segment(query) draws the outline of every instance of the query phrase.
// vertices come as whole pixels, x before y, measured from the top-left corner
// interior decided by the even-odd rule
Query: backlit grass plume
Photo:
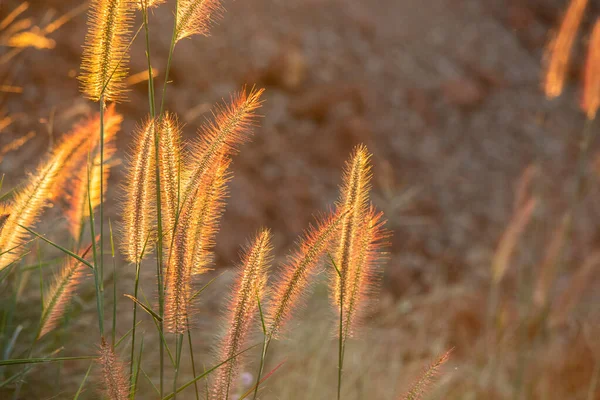
[[[10,214],[6,219],[0,237],[0,270],[17,260],[25,251],[19,247],[24,244],[28,234],[21,226],[30,227],[34,224],[52,196],[58,174],[64,166],[67,153],[67,149],[53,153],[49,159],[40,166],[35,174],[29,175],[28,182],[15,196],[10,206]]]
[[[432,385],[434,380],[437,376],[441,367],[447,362],[450,356],[451,350],[444,354],[433,363],[430,365],[413,385],[409,391],[401,397],[401,400],[418,400],[422,398]]]
[[[111,345],[107,343],[105,339],[101,337],[100,356],[98,360],[102,370],[103,390],[105,397],[111,400],[125,400],[129,398],[129,384],[126,372],[125,363],[119,360]]]
[[[558,96],[562,93],[570,59],[572,46],[583,16],[588,0],[571,0],[571,2],[557,34],[550,43],[547,50],[548,63],[543,83],[543,88],[545,93],[548,98],[553,98]]]
[[[226,184],[231,179],[231,175],[228,171],[230,162],[227,158],[218,163],[213,173],[207,176],[207,181],[193,203],[192,226],[192,230],[188,233],[190,236],[191,252],[192,256],[191,273],[195,275],[206,272],[212,260],[212,250],[215,244],[215,237],[218,232],[220,219],[225,209],[225,199],[227,195],[227,189]]]
[[[173,244],[169,252],[166,275],[165,312],[165,320],[168,331],[174,333],[183,333],[187,331],[191,305],[189,301],[191,294],[192,275],[204,272],[210,259],[210,250],[213,245],[213,240],[224,205],[225,185],[229,178],[227,172],[229,164],[229,159],[222,159],[219,163],[211,168],[204,177],[197,194],[188,202],[184,204],[180,212],[173,239]]]
[[[125,185],[125,197],[123,213],[123,239],[122,246],[128,261],[134,263],[140,262],[143,256],[149,252],[152,246],[152,241],[155,203],[155,177],[154,136],[155,122],[150,118],[142,127],[137,129],[135,133],[135,141]]]
[[[164,218],[163,229],[166,233],[167,243],[169,243],[174,228],[179,204],[180,188],[180,178],[182,167],[181,130],[178,124],[176,117],[172,114],[167,113],[158,123],[159,133],[159,167],[160,171],[162,199],[161,204],[163,204],[162,210]]]
[[[588,120],[594,120],[600,104],[600,19],[598,19],[594,26],[588,47],[587,61],[586,62],[584,80],[582,107],[586,113]]]
[[[100,194],[100,160],[98,135],[94,134],[98,131],[99,119],[95,119],[81,128],[89,134],[88,143],[84,145],[82,151],[68,163],[65,173],[61,174],[67,203],[66,217],[69,224],[69,229],[73,237],[78,241],[81,235],[83,224],[89,217],[88,186],[88,175],[89,177],[89,188],[92,211],[96,208],[100,202],[101,196],[105,196],[113,156],[116,151],[115,139],[121,123],[122,117],[114,112],[114,107],[110,106],[105,114],[105,123],[104,148],[103,189],[104,193]]]
[[[142,9],[147,9],[155,7],[165,2],[165,0],[135,0],[137,8],[141,10]]]
[[[342,209],[352,210],[346,214],[341,226],[334,255],[334,259],[340,274],[332,273],[334,281],[332,295],[334,303],[340,305],[342,287],[348,292],[348,283],[353,277],[356,262],[355,258],[358,251],[359,231],[364,228],[364,222],[367,217],[371,175],[370,155],[364,145],[356,147],[345,167],[338,205]]]
[[[235,357],[245,346],[249,331],[258,313],[258,299],[264,300],[265,289],[267,280],[267,272],[271,259],[272,248],[270,231],[265,229],[259,232],[251,245],[244,254],[242,265],[238,273],[233,290],[233,296],[228,306],[226,320],[229,328],[222,342],[219,352],[219,361],[231,359],[217,370],[217,375],[212,392],[212,398],[216,400],[227,399],[238,374],[240,364],[238,359],[242,356]]]
[[[382,241],[389,236],[389,232],[383,228],[385,221],[381,212],[376,212],[374,208],[371,208],[359,226],[359,230],[353,250],[351,272],[347,277],[346,288],[344,295],[343,329],[342,333],[344,338],[353,336],[363,317],[367,305],[378,287],[378,270],[379,264],[382,260],[381,248],[386,244]]]
[[[94,101],[98,101],[102,97],[107,101],[120,101],[126,88],[125,80],[128,70],[128,46],[130,38],[130,27],[132,16],[135,6],[133,0],[92,0],[88,17],[88,31],[86,35],[79,79],[81,83],[81,89],[85,96]]]
[[[67,197],[67,208],[71,209],[76,206],[73,201],[78,197],[79,184],[75,184],[74,180],[80,179],[83,174],[84,178],[83,190],[87,191],[87,166],[89,158],[93,159],[98,150],[99,142],[99,138],[97,134],[100,128],[100,120],[99,113],[97,113],[78,124],[69,132],[62,136],[60,142],[55,146],[54,153],[65,152],[65,163],[63,171],[57,178],[56,183],[57,188],[52,199],[56,200]],[[123,119],[122,115],[116,112],[114,105],[109,105],[104,113],[105,142],[110,148],[115,136],[120,129]],[[70,224],[77,224],[81,221],[72,221],[69,215],[67,217]],[[71,225],[70,229],[75,228]]]
[[[268,323],[268,335],[275,338],[290,318],[293,312],[300,304],[310,282],[311,277],[315,274],[320,260],[340,229],[344,219],[348,215],[348,210],[340,210],[335,214],[328,217],[323,221],[318,223],[316,228],[309,227],[300,241],[297,249],[288,259],[281,269],[281,275],[274,288],[272,301],[266,315]]]
[[[51,331],[57,326],[73,296],[75,290],[85,275],[85,271],[88,267],[84,264],[70,257],[66,264],[56,276],[52,285],[48,288],[44,294],[44,305],[38,335],[39,339]],[[91,247],[90,245],[87,250],[80,256],[84,257]]]
[[[186,201],[196,195],[201,185],[205,172],[221,158],[235,153],[238,146],[249,139],[251,132],[251,128],[255,125],[257,117],[255,112],[260,106],[263,89],[257,90],[253,89],[248,93],[244,90],[231,96],[230,102],[216,107],[213,113],[214,121],[207,122],[199,131],[200,137],[198,141],[191,146],[191,167],[186,179],[185,187],[181,195],[180,209],[184,208]]]
[[[187,37],[194,35],[207,35],[212,21],[220,14],[221,6],[219,0],[178,0],[175,30],[175,42]]]

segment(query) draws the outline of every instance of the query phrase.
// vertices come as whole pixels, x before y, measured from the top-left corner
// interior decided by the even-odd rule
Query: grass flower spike
[[[250,328],[258,313],[258,300],[264,298],[268,270],[271,259],[271,235],[269,230],[262,230],[257,235],[252,244],[243,255],[243,263],[236,279],[233,296],[227,309],[227,324],[229,328],[226,335],[221,343],[221,348],[219,352],[219,361],[233,358],[218,369],[215,384],[212,393],[213,399],[218,400],[228,399],[239,370],[239,357],[234,357],[244,348]]]
[[[221,10],[220,4],[218,0],[178,0],[175,30],[175,42],[187,37],[194,35],[207,35],[212,21],[218,16]]]
[[[300,242],[296,251],[289,257],[287,262],[282,268],[282,274],[275,286],[271,303],[266,315],[268,333],[270,337],[276,337],[299,305],[309,283],[311,276],[315,274],[318,263],[340,229],[344,219],[348,215],[348,210],[341,210],[320,223],[314,228],[309,228]]]
[[[347,278],[346,291],[344,295],[343,334],[344,338],[353,336],[360,323],[369,300],[373,297],[378,285],[378,267],[382,257],[381,249],[385,244],[382,240],[389,236],[389,232],[383,228],[385,221],[381,212],[377,212],[371,207],[361,225],[353,251],[352,272]]]
[[[228,179],[227,171],[229,164],[229,160],[225,159],[209,170],[196,196],[183,206],[179,216],[173,239],[173,245],[169,254],[166,274],[165,319],[169,331],[175,333],[182,333],[187,331],[191,305],[189,303],[191,292],[192,275],[198,274],[207,270],[207,265],[210,259],[209,251],[213,244],[213,237],[216,232],[218,221],[222,211],[225,192],[225,185]]]
[[[133,154],[125,189],[125,204],[123,212],[124,219],[123,240],[122,245],[128,261],[134,263],[139,262],[143,255],[149,252],[152,244],[153,220],[155,201],[154,192],[155,188],[154,161],[154,133],[155,125],[154,120],[151,119],[144,123],[143,127],[137,130]]]
[[[411,388],[400,400],[418,400],[423,398],[423,396],[433,383],[433,381],[438,374],[440,369],[448,360],[450,356],[451,350],[444,354],[428,367]]]
[[[133,0],[92,0],[88,20],[88,30],[85,40],[83,55],[82,59],[80,80],[82,92],[93,101],[98,101],[102,97],[107,101],[120,101],[126,88],[125,80],[128,70],[127,66],[129,57],[127,50],[129,45],[130,27],[134,5]]]
[[[594,120],[600,104],[600,18],[595,23],[589,43],[587,59],[585,69],[585,73],[583,93],[582,106],[589,120]]]
[[[167,243],[169,243],[174,227],[179,204],[180,188],[180,178],[182,167],[181,134],[181,130],[174,115],[168,113],[158,122],[159,134],[159,165],[161,181],[162,203],[164,205],[162,209],[164,218],[163,228],[167,238]]]
[[[562,93],[570,59],[572,46],[583,16],[588,0],[571,0],[570,4],[557,35],[550,43],[547,51],[548,63],[543,83],[543,88],[545,93],[548,98],[553,98],[558,96]]]
[[[38,336],[39,339],[51,331],[57,326],[73,296],[75,290],[85,275],[86,266],[73,258],[69,258],[66,264],[55,278],[54,282],[47,290],[44,295],[44,304]],[[88,246],[88,249],[81,256],[83,258],[92,246]]]
[[[359,231],[364,226],[361,226],[367,215],[369,203],[369,197],[371,174],[370,155],[364,145],[360,145],[354,151],[345,168],[340,199],[337,205],[342,209],[350,210],[342,222],[334,258],[340,274],[332,274],[334,281],[333,300],[339,307],[341,296],[340,290],[348,290],[347,286],[353,275],[355,262],[354,258],[357,251]]]
[[[125,400],[129,398],[129,386],[124,363],[118,359],[111,345],[106,342],[102,337],[101,342],[99,362],[102,370],[103,388],[106,398],[113,400]]]

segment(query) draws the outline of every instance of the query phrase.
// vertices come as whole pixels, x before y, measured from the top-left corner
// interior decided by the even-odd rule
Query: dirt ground
[[[177,113],[185,124],[185,135],[192,138],[213,104],[246,84],[267,88],[262,120],[254,138],[234,160],[230,199],[217,242],[217,269],[231,266],[237,259],[239,248],[261,225],[274,229],[277,259],[282,259],[296,238],[318,212],[335,202],[342,165],[353,147],[363,141],[374,154],[374,203],[384,212],[394,233],[386,269],[377,335],[389,338],[392,348],[414,346],[414,334],[424,343],[454,323],[476,331],[470,338],[478,337],[483,311],[474,311],[479,293],[488,287],[490,258],[513,212],[516,183],[525,168],[534,163],[539,171],[536,189],[543,201],[536,215],[537,227],[514,268],[530,265],[542,254],[563,210],[568,206],[584,117],[578,109],[579,95],[578,85],[585,38],[595,18],[600,16],[600,4],[592,1],[582,28],[568,89],[562,97],[549,103],[540,91],[544,46],[567,3],[562,0],[270,0],[225,1],[226,12],[207,38],[195,37],[176,46],[166,108]],[[96,106],[80,98],[76,80],[86,26],[83,13],[55,33],[56,49],[43,51],[25,51],[5,73],[25,89],[22,94],[3,95],[1,107],[20,119],[0,136],[0,144],[33,130],[38,136],[18,151],[7,155],[0,166],[8,188],[14,185],[36,164],[40,153],[85,112]],[[410,381],[424,360],[444,348],[455,346],[457,355],[453,367],[468,357],[468,346],[445,335],[431,339],[435,346],[407,356],[405,350],[397,350],[402,362],[382,371],[374,354],[372,370],[387,386],[372,397],[354,391],[346,398],[393,398],[403,383]],[[586,199],[579,210],[565,274],[567,278],[599,244],[598,181],[593,179]],[[160,71],[156,82],[161,85],[170,38],[173,2],[169,0],[150,17],[153,66]],[[126,118],[118,140],[120,157],[129,146],[132,129],[147,113],[147,86],[143,82],[132,87],[128,100],[117,108]],[[32,1],[29,14],[39,21],[62,14],[80,4],[76,0]],[[143,41],[137,39],[132,48],[131,73],[146,70]],[[119,165],[111,176],[108,202],[115,205],[124,168]],[[458,318],[443,317],[443,303],[456,301]],[[219,301],[209,298],[201,316],[218,314]],[[16,1],[0,0],[0,14],[15,7]],[[268,398],[294,398],[293,394],[280,395],[274,382]],[[437,325],[420,328],[406,313]],[[108,217],[118,222],[119,208],[108,205]],[[313,392],[312,399],[330,398],[328,392]],[[125,293],[133,290],[125,279],[118,284]],[[143,274],[148,283],[155,278],[151,267]],[[502,391],[489,398],[515,398]],[[120,331],[125,332],[130,324],[124,316]],[[202,319],[201,327],[212,324],[212,319]],[[134,272],[120,265],[128,278]],[[87,320],[82,317],[76,325],[83,328]],[[406,370],[408,377],[393,379]],[[322,381],[334,378],[317,374]],[[218,297],[218,286],[210,292]]]

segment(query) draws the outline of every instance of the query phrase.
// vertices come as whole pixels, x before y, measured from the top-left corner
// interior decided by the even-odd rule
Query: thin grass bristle
[[[314,275],[320,260],[340,229],[343,219],[348,215],[348,210],[339,210],[335,214],[318,223],[316,228],[309,227],[298,245],[298,249],[291,255],[281,269],[281,274],[273,290],[273,297],[265,318],[268,323],[268,335],[276,338],[291,317],[293,312],[300,304],[310,282],[310,278]]]
[[[219,0],[179,0],[176,17],[175,40],[176,42],[184,38],[194,35],[208,35],[211,24],[220,16],[222,9]]]
[[[129,383],[127,377],[125,363],[119,360],[110,344],[109,345],[102,336],[101,342],[99,362],[102,370],[103,390],[105,396],[111,400],[126,400],[129,396]]]
[[[155,202],[155,179],[154,134],[155,124],[153,119],[149,119],[141,129],[137,129],[135,133],[135,143],[125,186],[125,203],[123,213],[124,222],[122,247],[129,262],[135,263],[140,261],[143,255],[148,254],[152,248]]]
[[[240,352],[247,342],[247,337],[258,312],[258,299],[264,299],[267,279],[267,271],[271,261],[272,243],[270,230],[264,229],[258,233],[251,245],[243,255],[241,268],[236,278],[233,290],[233,296],[229,304],[226,321],[229,328],[220,345],[219,360],[230,360],[218,369],[214,386],[212,390],[212,398],[216,400],[228,399],[234,384],[240,368],[240,356],[234,357]]]
[[[81,89],[85,96],[94,101],[98,101],[102,97],[107,101],[117,101],[122,100],[126,87],[125,81],[128,71],[127,65],[129,60],[128,49],[130,34],[131,22],[135,5],[132,0],[92,0],[88,17],[88,31],[85,38],[80,77]]]
[[[587,0],[571,0],[571,2],[557,34],[549,44],[547,51],[548,64],[545,73],[543,84],[543,90],[547,98],[554,98],[560,95],[563,90],[568,70],[572,47],[586,7],[588,2]]]

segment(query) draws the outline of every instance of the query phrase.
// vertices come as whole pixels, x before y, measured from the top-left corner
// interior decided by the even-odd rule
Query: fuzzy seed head
[[[158,124],[159,130],[159,162],[162,202],[162,212],[164,216],[163,226],[163,230],[166,234],[166,242],[170,243],[171,237],[174,227],[179,203],[182,162],[181,135],[181,129],[174,114],[166,113]]]
[[[335,263],[341,274],[332,273],[334,289],[332,295],[334,304],[339,306],[342,295],[341,290],[348,290],[347,286],[355,269],[355,261],[353,257],[357,251],[359,237],[361,226],[367,217],[371,176],[370,154],[364,144],[356,147],[350,159],[346,164],[343,177],[343,183],[340,189],[340,197],[338,204],[338,208],[350,210],[342,222],[334,255]]]
[[[155,212],[155,167],[154,144],[155,121],[150,118],[141,129],[137,129],[135,133],[135,144],[128,171],[125,187],[125,203],[123,213],[124,224],[123,229],[123,241],[122,246],[128,261],[133,263],[140,262],[142,257],[151,251],[153,240],[153,224]]]
[[[596,114],[600,105],[600,19],[598,19],[595,24],[592,33],[589,44],[586,64],[585,69],[582,107],[588,119],[591,120],[595,119]]]
[[[215,19],[218,19],[222,11],[221,5],[218,0],[179,0],[177,11],[175,32],[176,42],[184,38],[194,35],[208,35],[211,24]]]
[[[238,374],[240,366],[240,356],[232,358],[237,354],[241,351],[247,341],[247,337],[258,312],[258,299],[264,300],[267,277],[267,272],[272,259],[271,232],[265,228],[259,232],[249,248],[244,252],[242,266],[238,272],[233,291],[233,295],[228,307],[226,322],[229,328],[221,343],[219,354],[219,362],[231,359],[217,370],[217,377],[212,392],[213,399],[218,400],[227,399]]]
[[[126,87],[124,80],[128,72],[127,66],[129,59],[128,49],[130,37],[131,22],[135,5],[132,0],[92,0],[88,17],[88,31],[86,35],[79,79],[81,83],[81,89],[85,96],[94,101],[98,101],[103,96],[106,101],[117,101],[122,100]]]
[[[452,349],[443,355],[439,358],[427,368],[421,376],[413,385],[409,391],[404,395],[403,394],[402,400],[417,400],[421,399],[426,392],[431,386],[434,380],[438,374],[441,368],[448,360],[450,356]]]
[[[102,337],[101,342],[99,362],[102,370],[103,388],[106,397],[111,400],[127,400],[129,396],[129,385],[126,372],[125,363],[119,360],[114,351],[111,345],[106,342]]]
[[[281,269],[281,275],[274,287],[272,300],[269,308],[266,313],[266,319],[268,323],[268,334],[272,337],[276,337],[290,318],[293,312],[300,304],[310,282],[311,277],[315,274],[319,262],[341,228],[342,222],[348,212],[340,209],[336,214],[328,217],[322,222],[318,223],[316,228],[309,227],[300,241],[297,249],[289,258]]]
[[[587,4],[589,0],[571,0],[571,2],[556,36],[550,43],[547,50],[548,63],[543,83],[543,87],[546,97],[550,98],[554,98],[560,95],[563,89],[566,76],[568,71],[568,67],[571,54],[571,50]]]

